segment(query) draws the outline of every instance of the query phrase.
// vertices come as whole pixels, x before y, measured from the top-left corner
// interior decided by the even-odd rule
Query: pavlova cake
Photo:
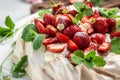
[[[83,3],[79,2],[75,2],[72,6],[67,7],[62,4],[57,4],[59,5],[54,4],[52,8],[53,9],[41,10],[40,9],[39,16],[40,17],[35,18],[32,22],[25,26],[25,27],[19,36],[19,38],[17,39],[14,51],[14,55],[13,60],[14,60],[14,64],[11,70],[12,74],[12,76],[16,78],[20,78],[26,75],[27,74],[30,78],[32,80],[120,80],[120,33],[119,29],[120,23],[120,18],[118,14],[119,10],[118,8],[105,9],[101,8],[96,8],[98,9],[93,8],[91,2],[87,2]]]

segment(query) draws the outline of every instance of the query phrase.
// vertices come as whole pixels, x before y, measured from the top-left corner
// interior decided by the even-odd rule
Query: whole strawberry
[[[56,27],[56,19],[54,15],[50,14],[45,14],[43,18],[43,19],[45,23],[45,25],[51,25],[55,27]]]
[[[63,34],[67,35],[69,38],[73,38],[74,34],[77,32],[81,32],[81,27],[80,29],[79,25],[72,25],[70,26],[65,29],[64,28]]]
[[[85,32],[78,32],[76,33],[75,34],[73,40],[78,46],[80,49],[83,49],[89,46],[90,42],[90,38],[88,34]]]
[[[52,14],[54,15],[59,14],[63,14],[68,12],[67,8],[65,8],[67,7],[62,4],[59,4],[55,6],[52,8]]]
[[[111,18],[109,18],[107,19],[108,29],[108,33],[114,32],[116,27],[116,20]]]
[[[95,30],[96,33],[99,33],[106,34],[104,33],[108,32],[108,25],[105,18],[101,17],[98,17],[96,20],[95,24],[93,26]]]
[[[112,32],[110,35],[110,37],[111,39],[115,37],[120,37],[120,31],[116,32]]]
[[[65,26],[63,27],[67,27],[73,24],[72,20],[66,15],[61,15],[60,13],[59,16],[58,14],[56,18],[57,26],[59,24],[63,24]]]

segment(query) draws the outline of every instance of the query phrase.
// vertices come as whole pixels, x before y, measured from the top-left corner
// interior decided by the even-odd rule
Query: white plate
[[[14,48],[10,45],[15,41],[16,41],[16,40],[18,36],[21,31],[19,30],[13,37],[8,40],[7,40],[1,44],[0,45],[0,65],[1,65],[3,61],[10,53],[13,49]],[[4,64],[3,67],[3,71],[4,75],[8,76],[12,76],[10,74],[10,70],[12,62],[12,55],[11,55]],[[19,28],[23,26],[29,22],[31,21],[29,20],[35,19],[33,18],[38,17],[38,13],[36,13],[28,17],[21,20],[22,21],[17,22],[15,28]],[[24,79],[10,79],[13,80],[27,80],[29,79],[25,77]],[[0,76],[0,80],[2,79],[2,76]]]

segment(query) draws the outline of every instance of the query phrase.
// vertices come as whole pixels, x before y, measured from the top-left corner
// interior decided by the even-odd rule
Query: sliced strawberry
[[[115,31],[116,25],[116,20],[114,19],[109,18],[107,19],[108,29],[109,34],[110,33]]]
[[[70,39],[67,43],[67,46],[68,50],[72,51],[79,50],[79,47],[71,40]]]
[[[92,34],[91,37],[91,41],[94,43],[99,44],[103,44],[101,43],[105,42],[106,37],[102,34],[100,33],[94,33],[96,34]]]
[[[74,35],[76,32],[80,32],[81,30],[81,28],[77,25],[72,25],[70,26],[65,29],[64,28],[63,34],[67,35],[68,37],[72,39]]]
[[[90,45],[82,51],[84,51],[84,53],[87,53],[93,50],[96,50],[96,46],[93,44]]]
[[[102,53],[105,53],[109,51],[110,49],[110,42],[104,42],[103,44],[98,47],[98,51]]]
[[[45,26],[45,23],[41,20],[35,18],[34,21],[35,25],[38,21],[39,22],[44,26]]]
[[[46,38],[45,40],[44,38],[43,44],[46,45],[50,44],[58,42],[57,41],[57,39],[55,38]]]
[[[72,20],[68,17],[69,16],[59,14],[59,16],[58,14],[56,18],[57,26],[59,24],[63,24],[65,28],[66,27],[67,27],[73,24]]]
[[[94,34],[94,29],[90,23],[83,23],[83,26],[82,27],[84,28],[83,32],[87,32],[90,36],[93,32]]]
[[[56,27],[56,19],[54,15],[50,14],[45,14],[43,18],[44,21],[46,25],[51,25],[55,27]]]
[[[69,38],[69,37],[59,32],[57,32],[56,35],[57,40],[64,43],[68,42]]]
[[[55,37],[57,32],[57,29],[55,28],[51,25],[47,25],[46,27],[47,33],[49,37]]]
[[[59,53],[63,51],[65,47],[65,45],[62,45],[58,43],[59,44],[48,44],[46,48],[47,48],[48,51],[55,53]]]
[[[108,25],[105,18],[101,17],[98,17],[96,20],[96,21],[93,27],[94,27],[95,31],[95,32],[105,34],[107,31],[108,33]]]
[[[114,32],[110,34],[110,38],[113,39],[115,37],[120,37],[120,31],[116,32]]]
[[[42,24],[41,22],[37,21],[36,26],[38,32],[41,33],[46,34],[46,29]]]

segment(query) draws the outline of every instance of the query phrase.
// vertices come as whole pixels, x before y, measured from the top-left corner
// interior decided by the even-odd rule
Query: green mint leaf
[[[7,76],[3,76],[3,80],[12,80]]]
[[[83,13],[79,12],[76,16],[76,19],[81,21],[81,20],[83,17]]]
[[[45,35],[41,34],[37,35],[36,37],[33,41],[33,48],[34,50],[38,50],[41,46],[44,39],[45,39]]]
[[[105,0],[90,0],[91,2],[97,6],[101,5],[104,1]]]
[[[71,57],[73,63],[77,64],[81,64],[84,60],[84,53],[80,50],[76,50],[78,51],[74,51]]]
[[[22,37],[21,38],[25,41],[27,42],[32,41],[34,40],[35,36],[32,32],[31,34],[31,29],[36,32],[37,32],[36,27],[34,24],[28,24],[24,29],[22,33]]]
[[[7,16],[5,20],[5,25],[11,29],[14,29],[15,24],[14,23],[10,17],[11,16]]]
[[[90,61],[84,60],[84,64],[89,68],[93,68],[94,66],[94,64],[92,60]]]
[[[95,51],[92,51],[90,52],[86,55],[84,59],[85,59],[84,62],[85,65],[89,68],[93,68],[94,67],[93,58],[95,57],[96,53]]]
[[[110,52],[117,53],[115,54],[120,54],[120,37],[116,37],[112,39],[110,43],[111,45]]]
[[[83,14],[87,15],[85,16],[90,16],[94,14],[93,10],[89,8],[86,8],[83,12]]]
[[[118,17],[115,15],[119,12],[119,8],[112,8],[108,10],[109,9],[99,8],[99,10],[102,16],[109,18],[113,18]]]
[[[81,2],[76,2],[73,4],[77,11],[80,12],[86,7],[86,4]]]
[[[26,54],[25,56],[23,56],[17,64],[13,64],[11,70],[12,76],[15,78],[20,78],[24,76],[25,76],[26,72],[25,69],[28,64],[28,59]]]
[[[40,19],[43,19],[43,16],[48,13],[52,13],[52,10],[48,9],[42,9],[44,10],[40,10],[39,13],[38,11]]]
[[[8,28],[6,28],[0,27],[0,36],[3,37],[5,36],[10,32],[12,31]]]
[[[102,57],[98,56],[96,56],[93,60],[94,64],[99,67],[101,67],[105,66],[106,62]]]
[[[95,51],[91,51],[85,56],[85,60],[90,61],[95,57],[96,53]]]

